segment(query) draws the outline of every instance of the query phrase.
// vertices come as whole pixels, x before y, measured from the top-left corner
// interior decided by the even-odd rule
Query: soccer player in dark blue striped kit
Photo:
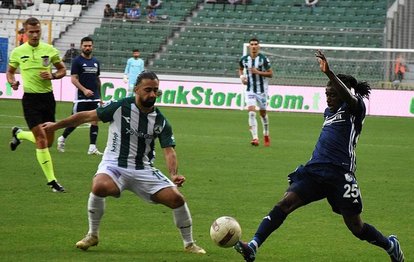
[[[373,226],[363,222],[360,215],[362,211],[362,201],[357,181],[355,175],[356,167],[355,150],[358,139],[361,132],[366,110],[363,98],[369,98],[370,86],[365,82],[359,82],[353,77],[349,75],[333,74],[324,55],[319,49],[316,54],[322,72],[326,74],[329,79],[325,92],[328,106],[325,110],[323,127],[311,158],[304,166],[300,166],[288,176],[289,186],[284,196],[264,218],[258,228],[252,240],[247,243],[239,241],[234,247],[243,257],[247,261],[254,261],[258,249],[272,232],[279,228],[289,214],[298,208],[319,200],[326,198],[331,206],[333,211],[343,216],[345,224],[355,237],[382,248],[387,252],[393,262],[404,262],[404,256],[397,237],[393,235],[386,237]],[[355,96],[350,90],[354,88]]]

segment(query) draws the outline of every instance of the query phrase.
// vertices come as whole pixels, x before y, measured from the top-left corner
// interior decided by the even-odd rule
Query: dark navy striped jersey
[[[264,54],[259,53],[254,60],[250,55],[246,55],[240,58],[239,67],[245,69],[247,80],[247,91],[251,91],[259,94],[263,93],[267,93],[268,87],[268,78],[256,74],[252,74],[249,70],[251,68],[256,68],[260,71],[267,71],[271,68],[271,64],[268,58]]]
[[[71,71],[71,75],[78,75],[80,83],[86,88],[94,92],[94,97],[89,97],[85,96],[83,92],[77,89],[77,97],[75,102],[86,101],[100,101],[100,92],[98,82],[98,78],[100,74],[100,66],[98,60],[94,57],[88,59],[80,55],[80,56],[76,57],[72,62]]]
[[[346,171],[355,172],[356,168],[356,159],[355,150],[358,139],[361,132],[363,123],[366,113],[366,108],[361,96],[357,95],[358,104],[356,112],[352,112],[348,104],[343,103],[338,110],[334,112],[330,112],[329,108],[325,108],[324,116],[325,120],[323,124],[322,130],[310,160],[306,165],[315,164],[324,164],[329,163],[334,165],[343,167]]]
[[[110,162],[120,167],[138,170],[152,168],[155,157],[155,140],[158,138],[160,142],[161,148],[171,147],[175,147],[175,141],[172,130],[170,125],[158,108],[149,113],[144,113],[135,105],[135,97],[130,97],[117,101],[106,104],[96,109],[99,119],[104,122],[110,122],[108,133],[108,138],[103,160]]]

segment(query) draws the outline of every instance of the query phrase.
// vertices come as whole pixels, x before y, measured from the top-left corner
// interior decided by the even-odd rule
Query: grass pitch
[[[0,195],[0,261],[243,261],[234,250],[215,247],[209,237],[209,228],[214,219],[223,215],[234,216],[242,226],[244,240],[250,239],[261,220],[281,197],[287,187],[286,176],[299,165],[308,160],[318,137],[322,123],[322,115],[291,113],[269,113],[270,118],[272,145],[268,148],[250,146],[246,111],[211,110],[172,108],[162,108],[163,112],[172,124],[176,139],[180,173],[186,176],[187,181],[181,190],[186,197],[193,217],[194,236],[198,244],[206,249],[208,254],[203,256],[184,253],[178,231],[173,224],[171,210],[161,205],[151,205],[142,201],[129,192],[124,192],[120,199],[108,198],[106,212],[101,224],[100,244],[86,252],[76,249],[74,245],[88,230],[86,206],[92,177],[100,160],[98,156],[87,156],[89,137],[88,128],[80,127],[67,140],[65,153],[58,153],[54,144],[51,151],[57,178],[68,191],[64,194],[52,193],[46,185],[46,181],[35,158],[34,144],[24,141],[14,153],[10,151],[8,145],[12,126],[17,125],[27,130],[19,100],[0,100],[0,146],[1,158]],[[398,234],[408,262],[414,255],[414,203],[412,166],[414,162],[413,120],[406,118],[367,117],[357,150],[358,160],[357,175],[364,203],[363,219],[387,235]],[[257,261],[389,261],[383,250],[358,240],[347,230],[340,217],[332,212],[326,201],[320,201],[295,211],[276,232],[272,234],[259,251]],[[61,119],[70,115],[72,103],[58,103],[57,118]],[[106,142],[107,124],[101,124],[98,140],[98,148],[103,150]],[[165,171],[165,165],[161,150],[157,150],[156,166]],[[62,134],[61,130],[56,133],[56,137]]]

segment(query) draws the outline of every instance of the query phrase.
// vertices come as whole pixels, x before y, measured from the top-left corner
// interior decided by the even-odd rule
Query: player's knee
[[[289,214],[302,205],[302,200],[298,197],[296,193],[291,192],[287,192],[289,193],[286,193],[283,199],[276,205],[280,207],[280,208],[285,214]]]
[[[354,226],[348,227],[351,232],[353,235],[361,240],[366,240],[365,238],[365,234],[363,234],[363,227],[356,225]]]
[[[249,111],[249,117],[251,118],[255,118],[256,116],[256,112],[254,111]]]
[[[169,206],[169,207],[173,209],[183,206],[185,203],[185,201],[182,195],[180,194],[175,194],[171,199]]]
[[[155,202],[162,204],[170,208],[174,209],[182,206],[186,203],[184,198],[179,191],[173,188],[166,188],[159,191],[152,196],[151,199]]]
[[[283,201],[280,201],[277,205],[280,209],[280,210],[286,214],[288,214],[292,212],[293,210],[292,211],[292,207],[288,202],[281,200]]]
[[[117,197],[121,194],[120,193],[119,189],[113,181],[109,178],[104,177],[100,176],[96,176],[93,182],[92,188],[92,192],[96,195],[100,197],[112,196]]]
[[[50,147],[47,138],[43,137],[36,137],[35,139],[36,143],[36,147],[41,149],[43,148]]]

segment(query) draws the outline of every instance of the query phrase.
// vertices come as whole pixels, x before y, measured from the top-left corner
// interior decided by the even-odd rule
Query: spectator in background
[[[26,2],[22,0],[17,0],[15,1],[14,2],[14,8],[19,9],[26,9]]]
[[[73,43],[70,44],[70,49],[67,50],[62,59],[62,61],[68,64],[71,64],[73,59],[79,55],[80,54],[78,49],[75,48],[75,44]]]
[[[155,10],[157,9],[148,8],[147,6],[147,23],[154,23],[157,19],[157,12]]]
[[[125,8],[123,3],[121,2],[120,1],[114,11],[115,13],[115,18],[122,19],[126,19],[127,11],[126,13],[126,8]]]
[[[310,7],[311,9],[311,13],[313,13],[315,8],[316,8],[317,4],[318,4],[319,0],[305,0],[305,6]]]
[[[27,35],[25,33],[24,28],[21,28],[18,32],[17,38],[18,42],[18,46],[19,46],[25,43],[28,39]]]
[[[106,4],[105,6],[104,13],[104,17],[105,19],[103,20],[107,21],[111,20],[114,17],[115,13],[114,9],[109,5],[111,4]]]
[[[160,0],[148,0],[148,7],[151,7],[153,9],[160,9],[162,4],[162,1]]]
[[[141,12],[140,5],[141,4],[137,3],[131,8],[128,12],[127,17],[130,20],[138,20],[141,16]]]
[[[406,65],[404,57],[402,54],[399,54],[397,58],[396,57],[395,66],[395,71],[394,69],[395,75],[395,80],[397,80],[401,83],[404,78],[404,75],[406,71]]]
[[[228,0],[228,3],[231,4],[246,4],[247,2],[247,0]]]
[[[9,8],[9,9],[14,7],[14,1],[12,0],[3,0],[1,3],[1,8]]]
[[[155,22],[156,20],[157,15],[156,10],[161,8],[162,2],[161,0],[148,0],[148,4],[146,8],[147,14],[147,23]]]

